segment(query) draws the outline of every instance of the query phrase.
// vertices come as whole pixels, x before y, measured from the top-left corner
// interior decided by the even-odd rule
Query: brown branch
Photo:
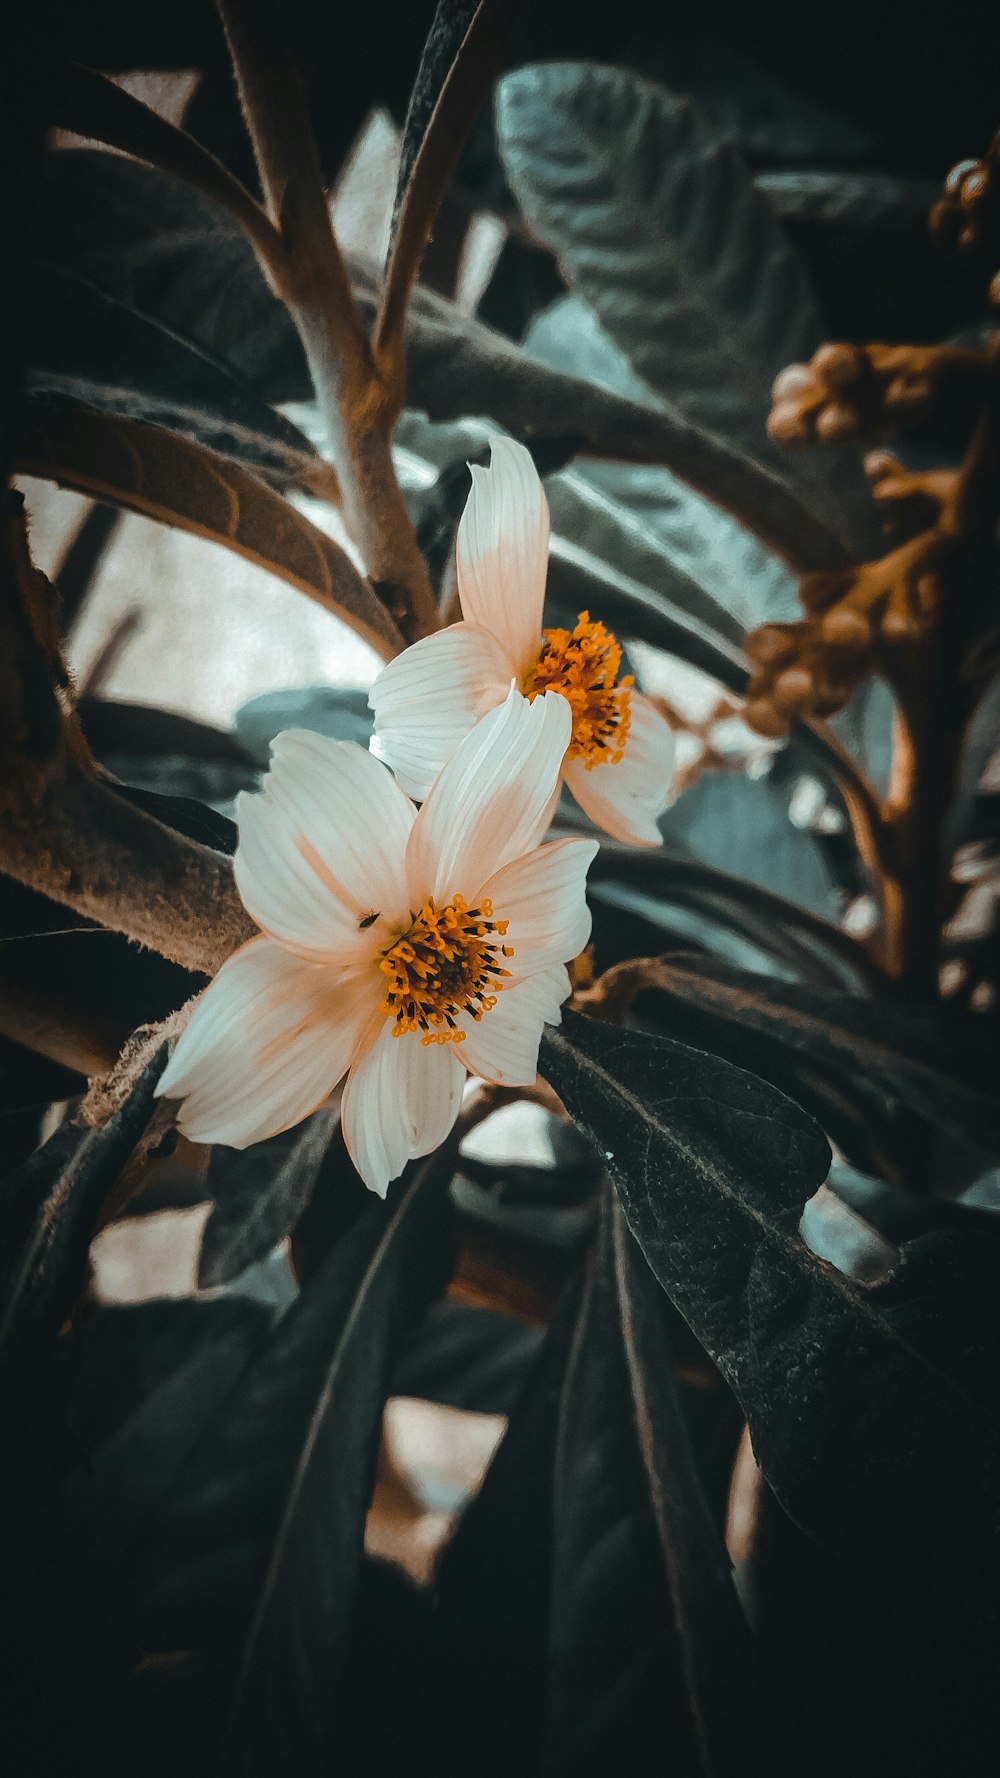
[[[982,689],[982,680],[969,670],[969,648],[982,622],[983,589],[996,574],[995,542],[1000,474],[997,415],[988,408],[983,414],[932,535],[939,540],[932,623],[911,649],[897,655],[886,675],[895,693],[899,715],[888,811],[892,844],[889,858],[893,913],[885,937],[887,965],[910,992],[929,999],[937,995],[941,931],[950,910],[944,901],[948,869],[944,832],[958,777],[966,731]]]
[[[16,764],[0,794],[0,867],[18,881],[197,972],[215,973],[230,954],[258,931],[238,897],[229,859],[169,829],[116,794],[108,784],[69,769],[41,785]]]
[[[405,390],[404,330],[408,300],[434,223],[457,166],[465,140],[486,97],[519,0],[482,0],[473,16],[442,87],[408,180],[388,258],[373,333],[373,344],[384,375],[402,409]]]
[[[279,5],[272,0],[218,0],[268,212],[281,237],[281,252],[265,264],[271,283],[288,308],[302,342],[340,480],[346,522],[362,554],[368,576],[409,641],[438,628],[435,598],[391,461],[391,434],[399,411],[398,396],[379,373],[331,223],[316,144],[307,115],[303,84],[290,56]]]

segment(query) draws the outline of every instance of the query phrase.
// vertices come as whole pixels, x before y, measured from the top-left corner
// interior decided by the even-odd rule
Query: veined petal
[[[410,1159],[432,1151],[446,1138],[458,1116],[466,1074],[454,1053],[456,1045],[422,1045],[417,1033],[394,1037],[387,1022],[371,1047],[350,1073],[342,1099],[342,1129],[351,1160],[366,1185],[382,1197]]]
[[[639,845],[658,845],[663,841],[656,822],[670,803],[675,751],[674,736],[668,724],[648,699],[632,690],[630,726],[622,759],[616,763],[605,761],[588,770],[582,758],[568,761],[563,775],[572,795],[596,825],[623,841]]]
[[[374,712],[378,755],[389,764],[404,792],[420,801],[425,799],[439,771],[480,718],[504,701],[517,668],[496,637],[477,625],[462,622],[424,638],[406,650],[382,670],[371,689],[368,702]]]
[[[354,742],[336,742],[313,732],[289,730],[275,737],[273,759],[260,794],[241,793],[236,804],[240,836],[234,864],[237,887],[248,910],[266,932],[305,959],[358,963],[378,951],[381,922],[362,929],[361,923],[377,912],[393,927],[406,918],[408,907],[403,861],[416,810],[384,766]]]
[[[589,941],[592,921],[586,898],[586,873],[599,848],[598,841],[567,839],[541,846],[506,865],[483,885],[480,894],[492,900],[495,919],[510,921],[506,939],[515,952],[508,966],[515,981],[550,964],[564,963],[578,955]]]
[[[458,580],[463,617],[495,634],[515,663],[519,678],[536,659],[540,643],[550,532],[549,510],[543,487],[527,448],[510,439],[492,436],[490,469],[470,465],[473,486],[459,525],[456,547]]]
[[[225,963],[196,1006],[175,1047],[156,1089],[158,1095],[184,1099],[177,1121],[183,1133],[195,1141],[243,1148],[298,1122],[318,1106],[340,1080],[379,1014],[380,978],[374,967],[353,976],[296,957],[270,938],[253,939]]]
[[[501,993],[494,1008],[485,1014],[480,1022],[469,1026],[466,1040],[459,1047],[462,1061],[469,1071],[499,1085],[524,1086],[533,1084],[537,1073],[538,1051],[544,1024],[560,1024],[562,1003],[570,992],[569,974],[559,963],[531,975]]]
[[[568,701],[552,692],[529,702],[512,686],[505,702],[479,722],[440,773],[414,824],[406,857],[411,906],[416,907],[432,895],[440,904],[456,892],[472,898],[486,880],[505,864],[539,844],[551,818],[562,762],[571,734],[572,720]]]

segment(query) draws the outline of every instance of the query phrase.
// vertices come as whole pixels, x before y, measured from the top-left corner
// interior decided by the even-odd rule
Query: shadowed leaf
[[[516,195],[533,229],[553,249],[572,288],[585,298],[655,397],[756,460],[770,464],[847,538],[866,510],[865,489],[856,461],[808,458],[793,463],[766,439],[771,383],[784,365],[810,357],[824,334],[802,266],[735,150],[687,101],[627,71],[569,62],[526,67],[504,77],[497,96],[498,141]]]
[[[303,401],[312,395],[302,350],[287,312],[268,289],[249,245],[225,211],[172,177],[106,152],[80,150],[51,157],[41,182],[33,249],[40,263],[64,266],[114,298],[147,314],[220,359],[271,402]],[[406,336],[409,403],[444,421],[473,412],[489,416],[518,437],[575,437],[598,455],[668,465],[679,475],[738,513],[752,510],[760,534],[805,567],[827,567],[842,559],[837,537],[791,491],[777,468],[764,468],[675,413],[621,397],[576,377],[548,370],[512,343],[427,290],[416,289],[408,306]],[[373,262],[353,262],[355,297],[369,323],[376,313],[381,278]]]
[[[656,1275],[733,1388],[747,1417],[757,1458],[787,1512],[822,1541],[887,1561],[916,1538],[970,1546],[995,1530],[997,1473],[1000,1469],[995,1322],[989,1300],[1000,1232],[995,1223],[921,1236],[902,1245],[899,1267],[876,1287],[866,1290],[813,1256],[796,1231],[804,1204],[826,1176],[830,1153],[818,1128],[774,1088],[727,1063],[669,1040],[638,1036],[568,1014],[562,1031],[545,1036],[540,1066],[582,1129],[604,1150],[630,1225]]]
[[[4,1217],[9,1233],[4,1243],[8,1265],[0,1327],[0,1349],[5,1369],[22,1364],[32,1347],[54,1337],[85,1283],[89,1247],[100,1210],[151,1117],[155,1085],[166,1062],[165,1046],[148,1064],[125,1104],[99,1129],[62,1128],[3,1185]]]
[[[199,1284],[202,1289],[225,1284],[270,1252],[293,1229],[312,1191],[340,1113],[322,1109],[294,1130],[254,1145],[244,1152],[221,1147],[213,1148],[206,1181],[206,1192],[214,1205],[203,1235],[199,1267]]]
[[[183,435],[278,482],[315,489],[336,487],[332,473],[321,463],[303,433],[236,376],[230,368],[153,317],[144,314],[63,268],[28,266],[29,328],[24,346],[30,390],[53,394],[98,411],[151,423]]]
[[[706,961],[664,958],[651,960],[647,986],[670,1001],[672,1029],[697,1043],[710,1042],[713,1029],[721,1024],[746,1034],[732,1059],[766,1074],[769,1058],[789,1055],[821,1072],[896,1100],[961,1134],[995,1146],[1000,1140],[1000,1112],[995,1091],[997,1035],[987,1018],[941,1009],[934,1014],[881,999],[863,999],[834,994],[816,995],[800,985],[779,983]]]

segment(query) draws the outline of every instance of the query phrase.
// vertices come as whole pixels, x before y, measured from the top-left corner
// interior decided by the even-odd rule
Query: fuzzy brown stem
[[[17,880],[85,916],[152,948],[192,971],[214,974],[230,954],[258,931],[238,897],[229,859],[173,831],[117,795],[109,785],[69,768],[43,786],[20,774],[15,785],[6,786],[0,808],[0,867]]]
[[[944,836],[946,818],[955,793],[965,735],[981,687],[967,670],[967,651],[976,625],[983,580],[993,569],[1000,458],[996,417],[988,409],[981,417],[958,478],[955,494],[939,522],[948,552],[942,557],[942,590],[935,624],[890,674],[898,709],[889,810],[890,829],[885,964],[905,992],[929,1000],[937,996],[941,931],[946,914],[945,895],[948,867]]]
[[[218,0],[268,212],[281,237],[281,252],[268,257],[264,267],[276,292],[286,304],[303,345],[340,480],[346,521],[363,557],[367,573],[409,641],[438,627],[435,597],[391,462],[391,434],[400,409],[400,395],[379,373],[331,223],[315,139],[308,120],[303,86],[288,50],[280,5],[271,0]]]

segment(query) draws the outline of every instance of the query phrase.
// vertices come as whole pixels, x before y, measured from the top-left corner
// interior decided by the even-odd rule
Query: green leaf
[[[285,307],[269,292],[249,245],[225,210],[175,179],[117,155],[81,150],[49,157],[40,180],[33,250],[40,263],[65,267],[116,299],[150,316],[213,355],[271,402],[306,401],[312,392],[300,344]],[[409,400],[435,419],[449,420],[472,413],[488,416],[517,437],[576,439],[599,455],[665,464],[700,487],[709,482],[713,498],[751,512],[762,534],[806,567],[829,567],[842,558],[837,539],[793,494],[778,469],[765,469],[672,412],[613,395],[579,378],[547,371],[521,349],[432,293],[416,288],[408,311],[406,337]],[[357,260],[351,267],[356,299],[369,323],[375,316],[380,282],[378,266]]]
[[[995,1148],[1000,1142],[1000,1105],[997,1101],[995,1059],[1000,1041],[996,1021],[984,1015],[963,1014],[944,1007],[933,1012],[883,999],[863,999],[830,993],[820,995],[796,984],[778,983],[706,960],[661,958],[651,971],[648,986],[671,1003],[671,1026],[688,1041],[711,1042],[713,1029],[724,1025],[743,1035],[733,1052],[733,1059],[766,1075],[770,1059],[785,1057],[863,1092],[894,1099],[957,1134]]]
[[[636,1776],[660,1771],[665,1745],[679,1774],[735,1773],[754,1744],[749,1697],[752,1657],[719,1532],[711,1522],[697,1477],[672,1371],[674,1357],[665,1301],[610,1198],[605,1195],[596,1260],[583,1279],[568,1286],[478,1498],[467,1510],[441,1562],[436,1589],[428,1713],[447,1716],[446,1749],[460,1749],[479,1728],[478,1769],[490,1776],[537,1768],[554,1778],[579,1778],[607,1771],[612,1760]],[[440,1692],[439,1669],[449,1677],[450,1713]]]
[[[567,62],[526,67],[504,77],[497,92],[498,141],[514,191],[533,230],[552,248],[571,287],[586,300],[655,397],[758,462],[771,465],[845,538],[865,519],[867,499],[856,458],[783,457],[765,436],[771,384],[784,365],[810,357],[824,335],[802,267],[732,145],[714,131],[687,101],[624,70]]]
[[[318,487],[325,468],[303,433],[202,347],[66,269],[28,259],[25,271],[28,330],[24,346],[29,390],[54,394],[97,411],[148,422],[181,434],[279,483]]]
[[[754,624],[800,616],[795,579],[780,560],[764,549],[747,529],[664,468],[580,459],[567,474],[550,479],[550,498],[556,511],[561,484],[569,481],[576,496],[583,482],[590,492],[589,546],[640,580],[669,594],[674,602],[736,642]],[[648,393],[620,350],[579,296],[562,297],[534,319],[525,340],[526,350],[555,371],[587,377],[592,383],[633,400],[648,401]],[[587,513],[574,515],[574,523],[587,523]],[[598,542],[603,524],[607,542]]]
[[[728,875],[743,877],[837,923],[841,912],[829,870],[814,837],[790,822],[787,801],[770,777],[752,779],[741,773],[706,773],[681,794],[664,819],[664,832],[667,842],[686,849]]]
[[[540,1066],[578,1124],[603,1149],[631,1228],[656,1275],[736,1393],[750,1426],[755,1455],[787,1512],[812,1535],[837,1548],[887,1562],[930,1541],[943,1560],[958,1546],[970,1551],[995,1536],[1000,1437],[997,1415],[998,1357],[993,1292],[1000,1228],[991,1218],[903,1243],[900,1265],[885,1281],[867,1290],[814,1257],[796,1230],[805,1203],[826,1176],[830,1152],[819,1129],[773,1087],[711,1055],[566,1014],[563,1029],[544,1038]]]
[[[149,1062],[125,1102],[101,1129],[62,1128],[4,1182],[6,1280],[0,1326],[0,1349],[6,1381],[18,1386],[17,1367],[26,1365],[58,1331],[86,1281],[88,1251],[102,1207],[151,1117],[155,1087],[166,1062],[166,1046]]]
[[[553,1778],[575,1778],[607,1772],[613,1762],[633,1774],[661,1772],[663,1747],[670,1746],[673,1770],[723,1777],[761,1763],[752,1710],[753,1652],[720,1533],[712,1522],[698,1481],[674,1374],[665,1303],[615,1201],[605,1201],[597,1253],[563,1384],[553,1478],[554,1523],[546,1771]]]
[[[199,1288],[210,1288],[231,1282],[250,1266],[265,1257],[292,1230],[311,1195],[339,1118],[339,1113],[322,1109],[290,1132],[280,1134],[243,1151],[216,1146],[212,1151],[204,1187],[213,1207],[202,1238],[198,1278]]]
[[[175,1481],[154,1548],[147,1549],[149,1587],[140,1618],[159,1646],[191,1646],[236,1637],[237,1669],[224,1767],[243,1774],[324,1771],[336,1742],[337,1674],[347,1647],[384,1400],[399,1334],[445,1283],[452,1260],[446,1193],[453,1163],[446,1157],[414,1167],[384,1206],[370,1203],[308,1281],[228,1403],[227,1414]]]

